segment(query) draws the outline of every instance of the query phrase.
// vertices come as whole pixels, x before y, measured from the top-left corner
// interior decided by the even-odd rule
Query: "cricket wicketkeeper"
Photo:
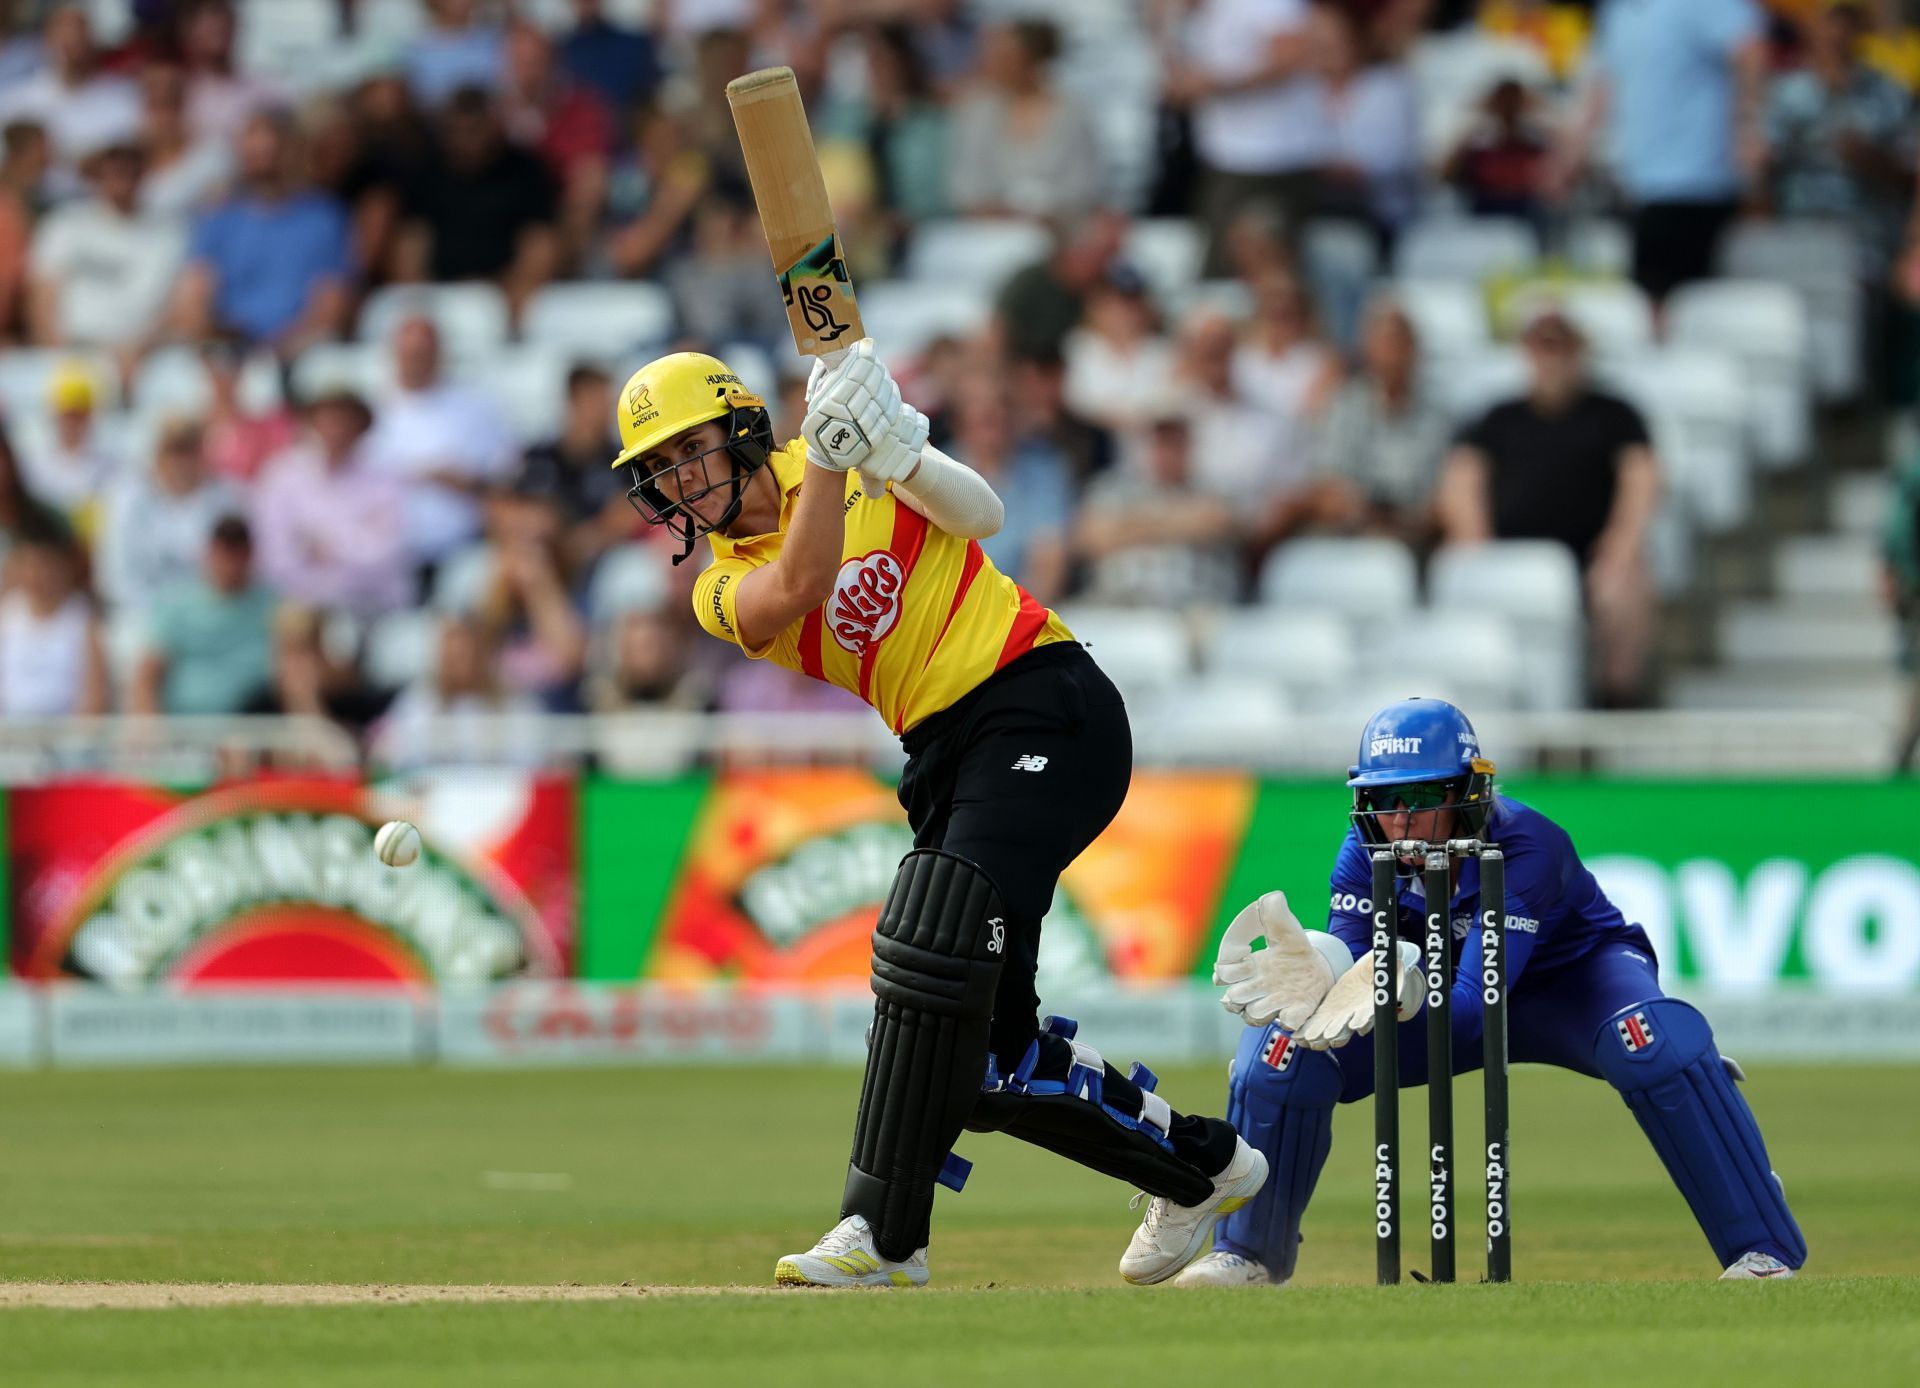
[[[1537,811],[1496,791],[1474,729],[1461,710],[1438,699],[1409,699],[1385,708],[1367,724],[1351,774],[1352,822],[1334,862],[1328,931],[1304,932],[1280,892],[1267,894],[1236,917],[1223,940],[1214,981],[1227,985],[1222,1003],[1247,1021],[1230,1074],[1229,1120],[1267,1155],[1274,1175],[1258,1197],[1219,1223],[1214,1250],[1179,1274],[1177,1285],[1212,1286],[1283,1283],[1294,1273],[1301,1220],[1328,1154],[1334,1106],[1372,1094],[1371,850],[1392,842],[1480,838],[1499,845],[1506,858],[1510,1056],[1515,1061],[1551,1065],[1605,1080],[1621,1094],[1689,1205],[1727,1279],[1790,1278],[1808,1253],[1750,1109],[1736,1086],[1740,1069],[1718,1052],[1707,1020],[1689,1004],[1663,994],[1650,941],[1605,895],[1563,829]],[[1455,859],[1450,911],[1457,969],[1451,994],[1454,1070],[1470,1071],[1482,1061],[1482,973],[1478,859]],[[1427,913],[1421,860],[1401,859],[1396,880],[1401,955],[1400,1018],[1404,1024],[1420,1007],[1419,925]],[[1426,1027],[1401,1025],[1398,1039],[1403,1084],[1426,1082]]]
[[[714,556],[693,592],[699,623],[743,651],[857,693],[901,736],[908,759],[898,792],[915,834],[873,934],[874,1022],[840,1220],[811,1250],[778,1260],[776,1282],[815,1286],[924,1285],[934,1185],[962,1181],[966,1164],[949,1153],[961,1130],[1003,1131],[1137,1186],[1153,1199],[1119,1270],[1132,1282],[1161,1282],[1200,1252],[1213,1221],[1260,1190],[1268,1164],[1227,1122],[1172,1111],[1143,1067],[1123,1076],[1059,1018],[1039,1027],[1034,983],[1040,928],[1060,874],[1117,814],[1131,779],[1131,734],[1122,698],[1060,619],[992,566],[977,541],[998,531],[1003,505],[983,478],[927,444],[927,428],[866,341],[815,363],[802,437],[776,449],[767,409],[724,363],[684,352],[650,362],[626,383],[617,410],[623,448],[614,466],[631,468],[635,506],[687,545],[705,536]]]

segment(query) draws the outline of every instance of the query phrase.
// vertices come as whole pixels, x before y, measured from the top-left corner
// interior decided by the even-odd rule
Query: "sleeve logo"
[[[901,594],[907,578],[900,560],[889,551],[881,550],[843,562],[826,609],[829,626],[836,641],[849,652],[862,658],[895,628],[901,612]]]

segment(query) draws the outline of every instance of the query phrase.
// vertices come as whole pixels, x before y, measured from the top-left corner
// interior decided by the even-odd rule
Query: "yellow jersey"
[[[1039,646],[1074,639],[1062,621],[988,561],[978,542],[949,535],[894,497],[890,488],[869,496],[857,471],[846,472],[842,561],[831,597],[762,646],[751,650],[740,641],[735,599],[742,576],[778,558],[806,469],[806,443],[798,438],[773,453],[768,464],[782,493],[779,529],[769,534],[734,538],[709,533],[714,560],[697,578],[693,598],[698,621],[710,634],[740,646],[749,658],[764,659],[855,693],[875,708],[897,734],[954,703],[1014,659]]]

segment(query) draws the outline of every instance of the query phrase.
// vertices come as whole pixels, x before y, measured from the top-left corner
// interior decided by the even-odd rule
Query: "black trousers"
[[[915,726],[902,740],[909,759],[898,789],[918,847],[943,849],[973,861],[995,882],[1007,915],[1007,949],[996,997],[989,1042],[1004,1071],[1016,1065],[1038,1033],[1037,957],[1042,924],[1062,872],[1107,827],[1123,804],[1132,776],[1132,736],[1122,696],[1084,648],[1072,642],[1039,647],[1000,671],[955,704]],[[1211,1176],[1225,1168],[1234,1151],[1233,1130],[1221,1121],[1176,1114],[1171,1138],[1176,1154]],[[1137,1112],[1137,1094],[1115,1092],[1110,1071],[1108,1101]]]
[[[1739,214],[1739,204],[1733,201],[1706,202],[1649,202],[1636,209],[1632,217],[1633,278],[1657,305],[1674,290],[1688,283],[1709,278],[1715,273],[1718,249],[1724,234]]]

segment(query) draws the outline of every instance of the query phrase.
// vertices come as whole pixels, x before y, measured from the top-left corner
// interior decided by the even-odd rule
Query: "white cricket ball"
[[[398,820],[385,823],[375,834],[374,851],[381,862],[394,867],[406,867],[418,858],[421,847],[421,838],[417,828],[407,821]]]

